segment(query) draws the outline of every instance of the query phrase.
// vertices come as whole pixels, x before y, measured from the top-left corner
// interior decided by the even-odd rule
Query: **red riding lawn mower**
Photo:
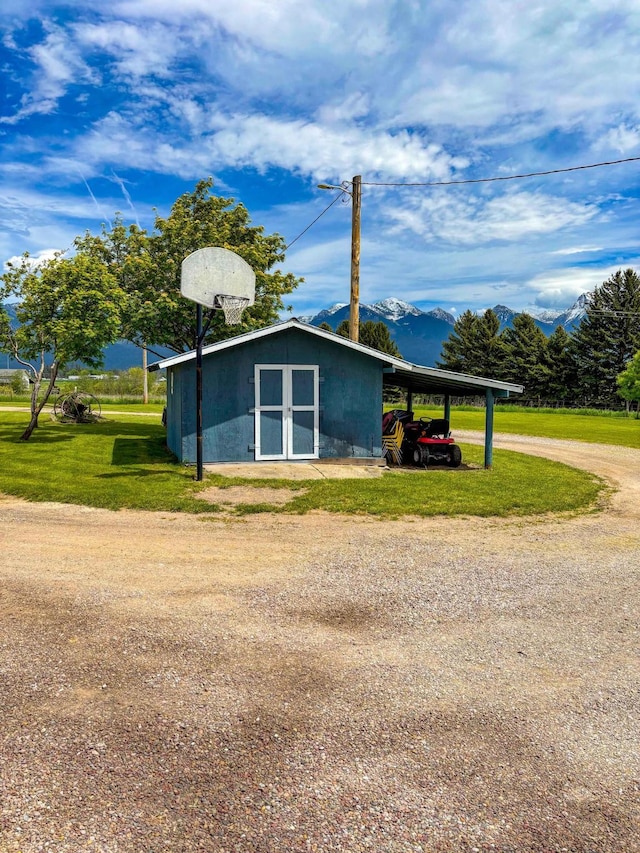
[[[413,412],[397,409],[384,413],[383,420],[383,448],[388,461],[395,465],[408,464],[426,468],[430,463],[444,465],[455,468],[460,466],[462,459],[461,449],[454,442],[449,429],[449,420],[443,419],[421,418],[415,421]]]

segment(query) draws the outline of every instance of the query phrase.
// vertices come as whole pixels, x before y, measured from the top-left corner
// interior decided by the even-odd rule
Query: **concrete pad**
[[[228,477],[301,480],[310,479],[343,479],[380,477],[385,471],[389,470],[386,465],[374,464],[332,464],[315,460],[307,462],[273,462],[225,463],[205,464],[203,467],[206,472]]]

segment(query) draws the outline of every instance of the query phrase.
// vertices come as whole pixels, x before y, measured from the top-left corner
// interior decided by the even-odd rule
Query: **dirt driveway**
[[[0,851],[114,851],[190,851],[283,853],[287,851],[634,851],[640,850],[640,663],[640,451],[510,437],[519,449],[553,455],[607,475],[620,490],[605,511],[571,519],[495,520],[478,519],[381,521],[316,514],[304,517],[259,516],[234,521],[1,500],[0,629]]]

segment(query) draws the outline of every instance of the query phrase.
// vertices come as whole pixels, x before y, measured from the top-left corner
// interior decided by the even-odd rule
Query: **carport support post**
[[[411,412],[412,410],[412,400],[413,396],[411,388],[407,388],[407,401],[406,405],[407,407],[407,411]]]
[[[444,419],[450,422],[450,395],[445,393],[444,398]]]
[[[486,409],[485,432],[485,443],[484,466],[486,470],[492,468],[493,434],[494,406],[494,395],[492,389],[486,388]]]

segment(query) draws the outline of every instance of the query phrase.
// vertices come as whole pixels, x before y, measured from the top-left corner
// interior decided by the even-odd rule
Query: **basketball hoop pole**
[[[204,247],[193,252],[183,259],[181,267],[181,296],[196,302],[196,481],[203,481],[203,343],[212,322],[215,310],[219,308],[223,311],[227,325],[238,324],[244,308],[255,303],[255,273],[248,263],[235,253],[222,247]],[[209,313],[203,327],[203,317],[202,306],[208,307]]]
[[[206,324],[203,331],[203,315],[201,303],[196,303],[196,397],[196,481],[203,481],[203,422],[202,403],[203,393],[202,370],[202,354],[203,342],[213,319],[214,309],[209,312]]]
[[[196,481],[202,481],[203,477],[203,433],[202,400],[203,393],[202,386],[202,346],[203,342],[202,325],[202,307],[198,302],[196,305],[196,325],[197,329],[196,352],[196,398],[197,402],[196,411]]]

